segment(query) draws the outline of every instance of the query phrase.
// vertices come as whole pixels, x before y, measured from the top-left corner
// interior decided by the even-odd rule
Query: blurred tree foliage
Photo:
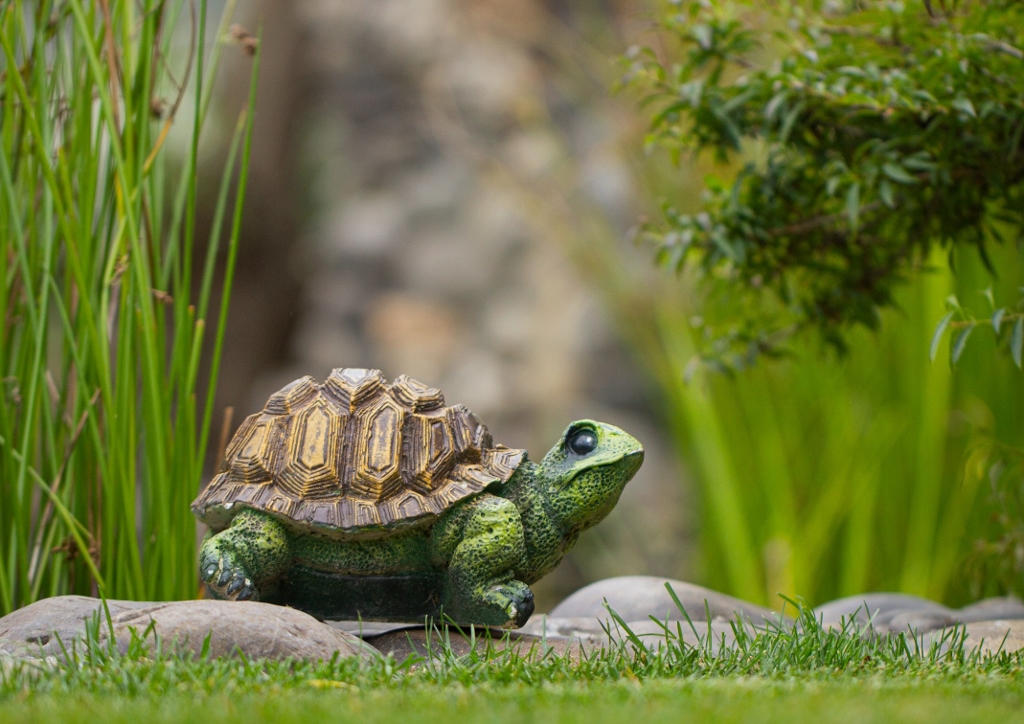
[[[816,338],[840,352],[855,351],[839,375],[801,361],[788,373],[768,365],[726,387],[716,380],[679,393],[689,438],[698,439],[712,412],[721,417],[720,445],[706,451],[691,445],[717,535],[715,561],[730,571],[729,587],[758,574],[771,579],[770,544],[778,543],[795,588],[814,597],[882,585],[941,598],[949,595],[963,534],[980,538],[968,560],[976,572],[974,592],[1024,588],[1024,450],[996,437],[1019,439],[1019,375],[1002,374],[998,349],[1020,369],[1024,350],[1024,299],[1020,271],[1024,175],[1024,3],[1002,0],[949,2],[676,0],[662,14],[660,46],[629,51],[625,81],[642,92],[650,120],[649,146],[667,148],[675,162],[718,163],[722,178],[708,177],[699,203],[678,192],[664,206],[662,219],[644,224],[642,236],[655,242],[660,265],[700,280],[696,315],[681,308],[670,324],[690,362],[677,373],[689,378],[703,366],[730,372],[791,351],[805,355]],[[822,417],[799,443],[774,433],[805,429],[804,424],[770,419],[762,407]],[[957,377],[937,365],[924,372],[913,361],[945,349],[945,337]],[[871,410],[862,431],[839,429],[855,404]],[[968,511],[988,488],[992,514],[987,522]],[[754,508],[768,513],[763,531],[750,504],[733,511],[743,496],[759,498]],[[973,332],[983,328],[993,333],[973,352],[964,353]],[[956,442],[957,420],[969,420],[971,443]],[[812,535],[819,520],[846,540]],[[736,433],[733,417],[753,427],[748,437]],[[775,407],[747,401],[771,393]],[[805,458],[822,463],[812,472],[799,469]],[[838,440],[833,456],[816,449]],[[734,488],[734,503],[715,500]],[[818,561],[805,552],[829,549]],[[745,407],[742,415],[731,414],[729,404]]]
[[[711,152],[716,160],[741,164],[730,182],[709,178],[702,210],[684,214],[685,202],[665,205],[663,221],[646,225],[645,234],[657,241],[659,263],[672,268],[697,267],[710,283],[708,293],[730,296],[731,317],[698,320],[705,342],[696,359],[727,370],[747,366],[762,355],[781,353],[784,341],[814,328],[835,348],[846,349],[853,326],[878,327],[882,308],[893,306],[895,288],[927,265],[934,246],[948,250],[951,266],[960,251],[975,249],[993,274],[989,245],[1019,238],[1022,218],[1024,107],[1024,3],[1002,0],[945,3],[855,2],[766,3],[703,0],[671,3],[662,25],[681,45],[680,62],[671,62],[649,49],[635,49],[628,57],[627,81],[641,88],[653,113],[649,143],[668,147],[675,158]],[[955,364],[973,329],[985,323],[1020,367],[1024,333],[1024,306],[1019,298],[1005,309],[988,293],[989,304],[979,318],[951,296],[949,313],[934,332],[933,357],[945,332],[956,333],[949,351]]]

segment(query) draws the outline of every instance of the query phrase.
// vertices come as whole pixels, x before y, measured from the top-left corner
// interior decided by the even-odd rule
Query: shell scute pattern
[[[405,375],[403,375],[396,379],[391,391],[395,398],[405,405],[412,408],[414,412],[420,412],[438,409],[444,406],[444,397],[439,389],[429,387]]]
[[[195,513],[215,529],[227,524],[236,503],[275,514],[286,522],[332,534],[355,535],[405,526],[439,515],[456,502],[509,478],[524,457],[524,451],[494,446],[487,428],[464,405],[446,407],[442,392],[403,375],[389,385],[379,370],[335,369],[322,385],[307,376],[293,382],[272,395],[263,411],[245,419],[229,446],[220,472],[192,505]]]
[[[233,482],[253,485],[270,481],[276,469],[277,451],[275,444],[275,430],[271,421],[262,419],[257,415],[252,415],[245,420],[234,440],[237,444],[227,450],[226,461],[230,460],[232,464],[224,469],[230,472],[230,478]]]
[[[339,406],[351,414],[365,403],[373,399],[386,388],[386,382],[381,372],[377,370],[354,369],[348,368],[343,369],[339,368],[332,371],[322,388],[325,394],[336,401]]]
[[[356,413],[358,430],[356,439],[354,475],[351,488],[355,493],[364,495],[376,500],[383,500],[395,494],[400,486],[400,454],[402,447],[402,423],[404,411],[395,400],[387,396],[382,396],[376,402]]]
[[[276,415],[283,414],[291,414],[309,402],[317,395],[319,387],[314,379],[308,375],[290,383],[280,390],[272,395],[265,407],[265,412]]]
[[[336,495],[338,488],[338,451],[340,434],[344,426],[344,419],[324,399],[317,399],[294,416],[289,436],[285,441],[288,460],[275,479],[279,486],[296,498],[305,499]]]
[[[406,417],[404,429],[404,438],[405,446],[402,457],[404,467],[402,474],[405,487],[424,495],[429,495],[450,473],[456,461],[456,451],[452,433],[445,417],[441,416],[431,417],[413,414]]]

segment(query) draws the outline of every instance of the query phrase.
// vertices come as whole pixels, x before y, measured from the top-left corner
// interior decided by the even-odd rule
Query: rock
[[[372,655],[356,636],[328,625],[296,609],[262,603],[197,600],[156,604],[151,607],[123,613],[113,619],[114,634],[119,648],[123,650],[130,639],[132,627],[140,634],[153,622],[155,632],[163,642],[176,642],[177,646],[199,653],[206,637],[210,635],[210,657],[223,657],[239,653],[250,659],[274,659],[329,660],[337,655],[341,657],[356,656],[371,657]]]
[[[17,674],[33,679],[49,671],[59,663],[56,657],[50,656],[43,659],[25,656],[15,656],[5,651],[0,650],[0,682],[5,681],[9,682],[12,675]]]
[[[627,621],[625,627],[615,622],[608,622],[606,631],[595,627],[595,621],[603,621],[595,618],[553,618],[543,615],[535,617],[517,633],[551,641],[576,640],[589,648],[623,644],[629,646],[632,642],[630,633],[636,636],[647,649],[656,650],[669,641],[676,643],[681,642],[690,647],[700,647],[709,646],[712,654],[734,644],[736,639],[735,626],[744,625],[751,636],[764,631],[766,627],[756,627],[748,623],[741,624],[737,621],[715,620],[710,622],[693,620],[693,625],[682,619],[669,620],[667,633],[663,625],[650,619]]]
[[[364,639],[395,631],[417,628],[422,628],[422,624],[394,623],[371,621],[359,621],[338,620],[323,622],[329,626]]]
[[[415,628],[393,631],[379,635],[365,637],[365,641],[386,656],[391,655],[398,661],[403,661],[411,656],[434,658],[441,656],[447,641],[454,656],[464,656],[475,650],[482,653],[490,647],[494,651],[503,651],[510,648],[527,659],[538,659],[545,656],[568,657],[575,662],[593,651],[599,644],[594,642],[557,636],[545,637],[517,632],[485,629],[474,630],[473,635],[465,629],[459,630],[453,627],[428,629],[420,626]]]
[[[94,619],[99,624],[98,615],[102,613],[101,602],[97,599],[81,596],[60,596],[41,600],[17,610],[0,619],[0,648],[16,656],[40,657],[61,655],[61,641],[68,647],[71,641],[84,636],[87,622]],[[143,602],[108,600],[107,605],[112,616],[154,605]]]
[[[988,598],[963,607],[955,612],[958,619],[965,623],[980,621],[1024,619],[1024,602],[1013,596]]]
[[[965,643],[965,650],[970,651],[977,650],[983,655],[991,655],[1000,652],[1012,653],[1024,648],[1024,627],[1019,620],[993,620],[989,621],[978,621],[966,624],[963,628],[967,636]],[[942,653],[950,648],[949,637],[957,633],[952,629],[944,629],[930,633],[922,641],[927,648],[938,644]]]
[[[518,632],[525,634],[537,636],[566,637],[575,637],[585,640],[597,638],[604,634],[601,624],[607,620],[593,617],[555,617],[545,614],[535,614]]]
[[[709,650],[711,655],[716,655],[726,648],[732,647],[736,640],[735,626],[743,625],[752,637],[758,632],[753,626],[736,622],[716,621],[693,622],[693,626],[684,621],[671,621],[668,634],[661,624],[648,620],[627,622],[628,632],[620,627],[613,627],[610,632],[610,640],[601,643],[632,646],[631,632],[641,642],[646,649],[654,651],[667,643],[679,646],[680,642],[687,647],[695,647]]]
[[[903,611],[897,612],[886,620],[881,618],[875,620],[876,632],[882,625],[890,633],[896,633],[921,634],[956,625],[962,622],[954,615],[938,611]]]
[[[153,635],[166,647],[199,653],[209,635],[211,658],[241,654],[250,659],[277,659],[328,660],[336,656],[375,656],[356,636],[323,623],[298,610],[262,603],[200,600],[159,603],[107,601],[112,621],[106,622],[99,600],[77,596],[61,596],[36,602],[0,619],[0,648],[16,656],[63,656],[60,641],[68,651],[81,645],[89,621],[97,621],[100,643],[108,642],[111,632],[116,646],[122,653],[127,651],[134,636]]]
[[[928,599],[906,594],[881,592],[856,595],[829,602],[813,609],[815,616],[825,626],[838,627],[843,619],[853,619],[858,626],[865,627],[870,623],[875,633],[906,632],[908,625],[927,626],[933,629],[959,621],[955,611]]]
[[[976,644],[983,653],[993,653],[1000,651],[1011,653],[1024,648],[1024,626],[1008,621],[996,620],[992,621],[978,621],[966,624],[965,629],[967,636],[967,645]]]
[[[14,671],[19,670],[25,660],[21,657],[16,657],[5,651],[0,651],[0,680],[6,680]]]
[[[577,630],[598,633],[602,631],[601,623],[609,620],[610,616],[604,602],[625,621],[647,621],[651,615],[662,621],[685,621],[685,617],[666,589],[665,583],[670,585],[692,621],[717,620],[727,622],[740,617],[757,625],[775,624],[787,620],[777,612],[686,582],[654,576],[623,576],[598,581],[575,592],[553,609],[549,615],[549,620],[562,619],[578,619]]]

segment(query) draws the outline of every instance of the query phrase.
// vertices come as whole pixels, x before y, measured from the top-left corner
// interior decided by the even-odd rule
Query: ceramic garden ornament
[[[644,458],[640,443],[617,427],[590,420],[575,421],[540,462],[529,461],[525,451],[494,445],[486,428],[464,405],[446,407],[441,392],[402,375],[390,385],[378,370],[336,369],[322,386],[307,375],[272,395],[263,411],[246,418],[228,447],[223,468],[191,506],[196,516],[211,528],[200,552],[200,573],[213,597],[283,603],[322,618],[420,622],[443,615],[459,623],[513,628],[523,625],[535,607],[529,585],[551,571],[575,543],[580,533],[608,515]]]

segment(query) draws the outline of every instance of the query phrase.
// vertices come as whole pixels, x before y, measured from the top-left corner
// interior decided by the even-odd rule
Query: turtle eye
[[[587,427],[581,427],[571,431],[567,436],[566,445],[575,455],[584,456],[592,452],[596,449],[598,442],[597,436],[595,431]]]

